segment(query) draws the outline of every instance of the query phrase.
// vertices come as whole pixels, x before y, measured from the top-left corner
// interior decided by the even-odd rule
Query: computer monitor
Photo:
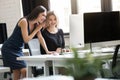
[[[120,17],[119,13],[120,15],[119,11],[113,11],[111,12],[100,12],[88,13],[84,13],[84,35],[85,43],[90,43],[103,42],[112,41],[116,41],[120,40]],[[119,44],[118,42],[117,44]],[[104,45],[106,45],[105,43]]]
[[[4,23],[0,23],[0,44],[3,44],[6,39],[7,41],[7,31],[6,24]]]
[[[83,23],[83,16],[80,14],[74,14],[70,15],[69,21],[70,23],[70,47],[74,47],[79,48],[84,47],[84,36]]]

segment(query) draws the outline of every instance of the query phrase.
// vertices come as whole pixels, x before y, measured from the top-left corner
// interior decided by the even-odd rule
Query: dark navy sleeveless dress
[[[4,66],[9,67],[13,70],[18,69],[25,68],[26,66],[26,65],[25,61],[16,60],[18,59],[16,58],[24,55],[22,51],[24,43],[21,31],[21,28],[17,25],[19,24],[17,24],[12,34],[9,38],[9,39],[5,41],[2,47],[2,51],[1,49],[2,53],[3,62]],[[28,31],[29,33],[29,28]]]

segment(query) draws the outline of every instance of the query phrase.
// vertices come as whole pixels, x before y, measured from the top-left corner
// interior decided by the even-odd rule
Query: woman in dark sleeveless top
[[[22,53],[23,45],[24,43],[28,43],[28,41],[32,39],[35,35],[37,36],[40,42],[44,48],[47,54],[48,53],[52,53],[50,52],[49,52],[47,48],[44,40],[41,34],[40,30],[42,27],[44,23],[43,23],[46,18],[46,10],[43,6],[39,6],[37,7],[27,16],[20,19],[16,25],[16,26],[12,34],[9,38],[9,39],[5,41],[2,47],[2,54],[4,66],[9,67],[10,67],[13,73],[14,79],[12,80],[20,80],[18,79],[26,77],[26,63],[23,61],[19,61],[15,58],[22,56],[23,56],[23,51]]]

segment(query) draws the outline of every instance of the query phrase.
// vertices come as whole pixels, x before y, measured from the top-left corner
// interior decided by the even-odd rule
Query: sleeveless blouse
[[[16,59],[17,57],[24,56],[23,52],[22,51],[22,50],[24,46],[24,41],[22,35],[21,29],[18,25],[18,22],[12,34],[8,39],[9,40],[7,40],[3,43],[2,50],[1,49],[2,53],[3,62],[4,66],[9,67],[14,70],[14,69],[18,69],[25,68],[26,67],[26,63],[24,61],[20,61]],[[29,23],[28,26],[28,32],[30,33],[29,27]]]

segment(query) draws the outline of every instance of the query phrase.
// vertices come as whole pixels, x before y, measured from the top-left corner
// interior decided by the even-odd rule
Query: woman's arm
[[[26,43],[30,40],[36,35],[38,31],[41,31],[39,30],[43,27],[41,25],[37,26],[33,32],[29,35],[28,32],[28,24],[26,19],[24,18],[20,20],[18,24],[19,26],[20,28],[21,26],[21,30],[24,42]]]
[[[51,54],[53,53],[49,51],[46,45],[46,43],[40,31],[37,33],[37,37],[38,37],[40,43],[44,49],[47,54]]]

